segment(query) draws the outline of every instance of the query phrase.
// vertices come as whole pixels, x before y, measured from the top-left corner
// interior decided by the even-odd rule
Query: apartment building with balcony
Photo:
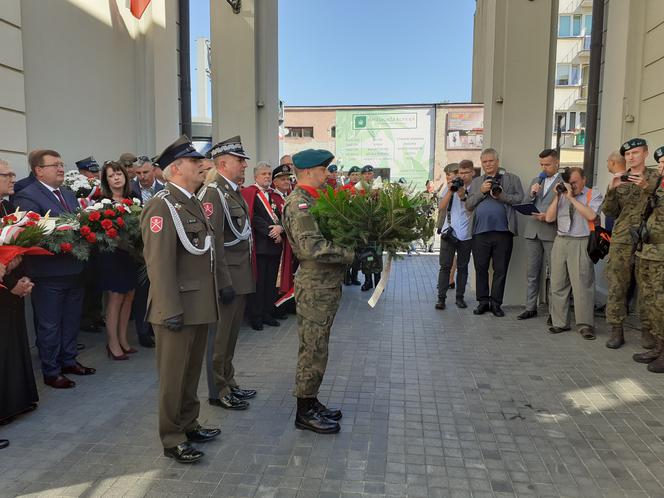
[[[590,44],[592,21],[592,0],[559,0],[554,91],[553,135],[552,142],[554,147],[559,143],[561,151],[561,161],[566,165],[581,165],[583,161],[585,138],[590,55]],[[558,127],[560,127],[560,135],[558,140]]]

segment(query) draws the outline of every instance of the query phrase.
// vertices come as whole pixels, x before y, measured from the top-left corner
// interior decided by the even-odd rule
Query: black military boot
[[[342,418],[342,414],[341,410],[333,408],[328,408],[323,404],[315,397],[313,403],[314,408],[318,411],[318,413],[324,417],[329,420],[336,421],[340,420]]]
[[[656,341],[656,344],[654,348],[641,353],[634,354],[632,357],[634,361],[641,363],[650,363],[656,360],[661,356],[662,352],[662,347],[664,343],[661,341]]]
[[[641,329],[641,336],[640,345],[645,349],[652,349],[656,347],[656,338],[652,335],[648,329]]]
[[[657,339],[657,343],[660,354],[658,358],[648,364],[647,370],[654,373],[664,373],[664,340],[658,337]]]
[[[606,347],[612,349],[617,349],[621,347],[621,346],[625,344],[624,335],[624,331],[622,325],[613,325],[610,336],[606,343]]]
[[[364,284],[361,287],[361,291],[367,291],[373,288],[372,278],[372,274],[367,274],[369,275],[366,275]]]
[[[297,398],[297,411],[295,421],[295,427],[299,429],[306,430],[321,434],[333,434],[339,432],[341,426],[336,422],[328,419],[319,413],[316,407],[314,398]]]

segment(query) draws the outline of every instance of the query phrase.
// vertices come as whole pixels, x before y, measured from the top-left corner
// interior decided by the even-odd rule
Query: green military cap
[[[374,171],[374,167],[371,165],[365,165],[361,170],[362,173],[372,172]]]
[[[360,171],[361,171],[359,166],[353,166],[349,169],[348,173],[350,174],[355,173],[360,173]]]
[[[655,150],[654,154],[654,158],[656,162],[659,162],[662,157],[664,157],[664,146],[662,146]]]
[[[334,156],[331,152],[323,149],[306,149],[293,155],[292,158],[295,168],[300,169],[308,169],[321,166],[326,167],[333,160]]]
[[[632,138],[623,144],[620,149],[620,153],[623,157],[626,151],[639,147],[643,146],[647,147],[647,141],[641,138]]]

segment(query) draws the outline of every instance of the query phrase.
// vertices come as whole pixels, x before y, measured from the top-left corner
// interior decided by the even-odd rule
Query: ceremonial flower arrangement
[[[77,198],[82,198],[87,197],[92,193],[95,188],[100,186],[100,180],[96,178],[88,178],[75,170],[70,170],[65,173],[64,186],[68,188],[74,192]]]
[[[431,204],[422,193],[414,194],[401,184],[391,183],[379,186],[374,183],[372,191],[362,194],[354,194],[347,190],[334,190],[330,187],[322,193],[311,210],[318,222],[324,236],[338,245],[353,249],[369,247],[375,248],[379,252],[384,251],[391,257],[397,256],[397,252],[406,251],[412,241],[424,238],[430,238],[433,234],[434,222],[428,214]]]
[[[140,216],[141,208],[139,199],[126,199],[118,203],[105,199],[77,213],[68,213],[52,219],[47,215],[43,217],[33,212],[17,212],[3,218],[0,227],[0,244],[12,244],[26,247],[36,245],[43,247],[55,254],[70,254],[81,261],[88,261],[91,251],[95,248],[104,252],[112,252],[118,247],[126,250],[139,259],[142,257],[142,242],[140,228]]]

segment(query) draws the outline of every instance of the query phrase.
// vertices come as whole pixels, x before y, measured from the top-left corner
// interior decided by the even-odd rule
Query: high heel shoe
[[[107,356],[112,359],[118,361],[124,360],[128,360],[129,358],[126,354],[118,355],[116,356],[111,350],[107,343],[106,348],[107,352]]]
[[[130,346],[128,349],[125,349],[122,345],[121,348],[125,354],[134,354],[138,352],[138,350]]]

